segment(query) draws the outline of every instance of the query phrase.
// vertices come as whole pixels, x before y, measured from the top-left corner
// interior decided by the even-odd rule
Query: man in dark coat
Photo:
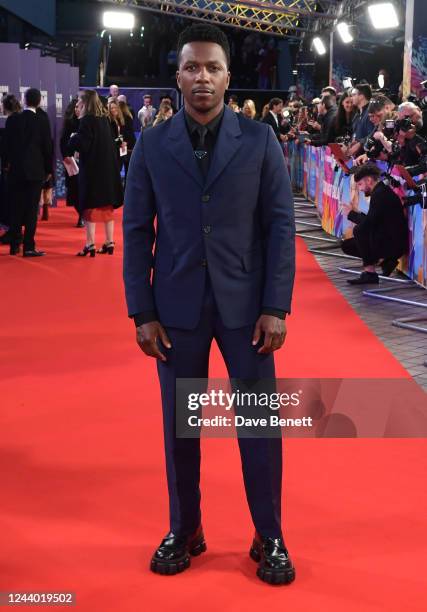
[[[368,213],[366,214],[352,210],[348,213],[348,219],[356,224],[354,231],[354,237],[342,241],[342,250],[347,254],[362,258],[363,264],[363,271],[358,278],[348,280],[348,283],[355,285],[364,284],[378,284],[379,279],[375,269],[376,264],[381,263],[383,275],[389,276],[398,264],[398,259],[408,252],[409,245],[408,236],[408,225],[400,199],[389,186],[385,185],[380,179],[381,172],[375,164],[370,163],[360,167],[354,174],[354,179],[360,191],[364,192],[366,196],[371,198]]]
[[[324,146],[333,141],[333,130],[337,115],[338,110],[333,96],[327,94],[323,96],[319,106],[319,113],[322,118],[320,133],[312,135],[310,140],[305,142],[314,146]]]
[[[5,131],[5,163],[8,167],[8,181],[12,203],[11,207],[10,250],[11,255],[18,255],[21,236],[21,229],[24,225],[23,257],[38,257],[46,253],[35,249],[35,236],[40,197],[43,183],[50,178],[52,170],[52,140],[47,124],[37,113],[37,109],[40,103],[41,95],[39,89],[31,88],[25,92],[25,108],[22,113],[11,115]]]
[[[271,126],[279,142],[284,140],[284,133],[282,129],[282,120],[283,100],[279,98],[272,98],[269,103],[269,111],[261,122]]]
[[[200,439],[176,436],[176,381],[180,378],[207,379],[210,345],[215,337],[232,378],[257,379],[275,379],[273,352],[283,345],[286,332],[284,318],[290,311],[295,267],[293,198],[282,151],[271,127],[250,120],[224,106],[224,95],[229,83],[230,50],[226,36],[216,26],[194,25],[184,31],[179,38],[177,80],[185,101],[184,107],[173,118],[140,136],[131,160],[126,188],[124,218],[124,277],[129,316],[136,322],[138,343],[146,355],[157,358],[163,405],[166,460],[170,507],[170,530],[154,554],[151,565],[152,572],[174,575],[190,566],[190,556],[206,551],[200,513]],[[259,563],[258,576],[265,581],[278,584],[293,581],[295,573],[283,540],[280,509],[282,457],[281,437],[239,438],[246,493],[256,531],[251,550],[251,557]],[[152,251],[156,237],[154,263]]]

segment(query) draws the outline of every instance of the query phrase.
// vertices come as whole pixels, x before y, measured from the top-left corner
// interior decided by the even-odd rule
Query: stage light
[[[133,30],[135,25],[135,18],[134,14],[126,12],[112,11],[105,11],[103,14],[103,24],[104,28],[115,29],[124,29]]]
[[[347,44],[353,41],[354,39],[350,31],[349,26],[346,22],[340,22],[337,26],[337,30],[340,36],[343,43]]]
[[[391,2],[387,2],[383,3],[379,3],[368,5],[368,11],[372,24],[375,29],[382,29],[395,28],[399,26],[399,22],[396,10],[394,6]]]
[[[377,81],[378,81],[378,85],[380,89],[384,89],[385,85],[385,78],[384,74],[379,73]]]
[[[322,55],[326,54],[326,48],[321,38],[317,37],[316,36],[313,40],[313,45],[318,55]]]

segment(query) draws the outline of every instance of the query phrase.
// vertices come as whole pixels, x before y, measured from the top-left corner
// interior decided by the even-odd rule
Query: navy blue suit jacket
[[[208,269],[221,320],[227,328],[234,329],[255,323],[263,307],[290,311],[295,270],[293,198],[283,153],[271,127],[246,118],[226,107],[206,182],[203,178],[195,157],[182,110],[171,119],[142,133],[132,154],[126,185],[123,226],[124,236],[124,278],[129,317],[142,312],[156,310],[160,322],[167,327],[194,329],[199,322],[205,287],[205,276]]]

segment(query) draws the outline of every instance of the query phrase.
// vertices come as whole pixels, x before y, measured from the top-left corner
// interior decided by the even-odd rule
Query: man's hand
[[[356,158],[354,163],[357,166],[363,165],[368,162],[369,159],[367,154],[363,154]]]
[[[136,339],[139,346],[144,353],[148,356],[157,358],[164,362],[167,361],[166,357],[160,350],[157,344],[157,339],[159,339],[166,348],[171,348],[171,344],[165,331],[161,324],[157,321],[151,321],[153,322],[146,323],[136,328]]]
[[[383,143],[384,143],[385,139],[385,137],[384,133],[378,131],[374,133],[373,136],[374,139]]]
[[[347,152],[348,156],[352,157],[356,155],[360,150],[361,148],[361,144],[357,141],[350,145]]]
[[[252,344],[255,345],[260,341],[262,334],[264,334],[264,344],[258,349],[257,353],[270,353],[281,348],[285,340],[286,334],[286,328],[285,321],[275,316],[263,314],[259,318],[256,323],[253,338]]]

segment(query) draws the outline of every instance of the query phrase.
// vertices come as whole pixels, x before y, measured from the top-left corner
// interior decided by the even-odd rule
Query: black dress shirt
[[[207,124],[203,125],[198,122],[184,110],[184,116],[190,138],[202,175],[206,178],[210,163],[211,163],[218,134],[224,113],[224,106],[219,114]],[[141,325],[158,319],[156,311],[147,311],[137,314],[133,317],[136,327]],[[262,314],[271,315],[283,319],[286,312],[271,308],[262,308]],[[206,128],[203,146],[201,146],[200,139],[200,132],[203,127]],[[206,156],[201,155],[205,152]]]

